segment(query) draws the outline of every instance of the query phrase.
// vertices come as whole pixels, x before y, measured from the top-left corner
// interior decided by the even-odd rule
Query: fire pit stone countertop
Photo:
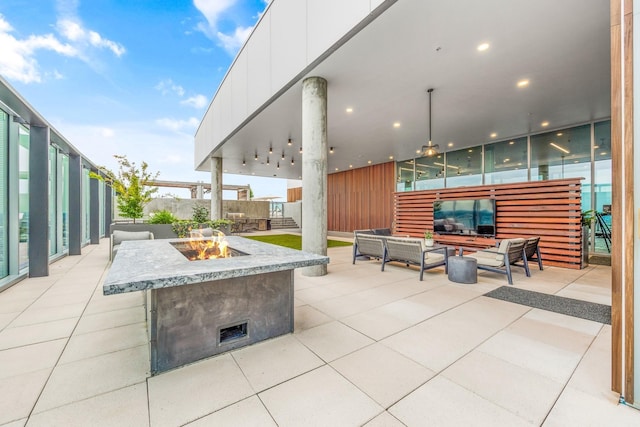
[[[264,243],[236,236],[225,236],[230,249],[245,254],[224,258],[189,261],[174,245],[180,242],[189,242],[191,239],[173,239],[134,241],[123,242],[106,277],[103,287],[103,293],[107,295],[146,290],[172,287],[273,272],[329,263],[329,257],[323,256]]]

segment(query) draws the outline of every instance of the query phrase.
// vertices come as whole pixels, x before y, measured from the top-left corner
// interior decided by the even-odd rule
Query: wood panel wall
[[[636,240],[634,236],[634,177],[635,173],[634,154],[634,78],[633,67],[635,62],[633,44],[633,0],[610,0],[611,24],[611,117],[612,177],[612,257],[612,347],[611,386],[613,390],[621,394],[628,403],[634,404],[634,382],[638,374],[635,370],[634,337],[636,322],[634,312],[635,287],[634,274],[634,253]]]
[[[543,262],[546,265],[577,269],[581,268],[581,178],[571,179],[527,182],[508,184],[453,188],[394,193],[395,234],[421,237],[425,230],[433,230],[433,204],[434,200],[492,198],[496,200],[496,239],[482,240],[489,245],[500,239],[518,237],[541,236],[540,245]],[[452,241],[451,236],[442,236],[441,241]]]
[[[297,187],[295,188],[288,188],[287,191],[287,202],[291,203],[292,202],[301,201],[302,199],[302,187]]]
[[[393,161],[387,163],[335,173],[328,175],[327,191],[328,199],[328,230],[350,232],[357,229],[378,228],[391,228],[393,219],[393,194],[395,190],[395,165]]]

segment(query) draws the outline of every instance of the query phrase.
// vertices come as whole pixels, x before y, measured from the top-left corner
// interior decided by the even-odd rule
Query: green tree
[[[153,194],[158,191],[158,187],[148,187],[148,182],[156,179],[160,172],[152,173],[148,171],[148,164],[144,162],[138,167],[135,162],[130,162],[124,155],[113,155],[119,165],[117,174],[104,167],[99,168],[103,175],[92,174],[92,177],[102,179],[113,187],[117,195],[117,206],[121,216],[133,219],[134,223],[137,218],[142,218],[144,206],[150,202]]]

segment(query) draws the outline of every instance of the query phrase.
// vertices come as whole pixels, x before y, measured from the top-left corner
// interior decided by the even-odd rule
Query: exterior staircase
[[[295,221],[290,217],[280,217],[276,218],[272,218],[270,219],[271,225],[271,229],[284,229],[299,228],[299,227]]]

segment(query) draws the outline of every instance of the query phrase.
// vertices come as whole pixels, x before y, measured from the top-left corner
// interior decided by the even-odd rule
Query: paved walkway
[[[276,426],[458,426],[462,425],[511,426],[640,426],[640,411],[618,404],[616,394],[610,391],[610,326],[482,296],[507,282],[504,275],[482,272],[476,285],[459,285],[449,282],[442,269],[428,270],[420,283],[417,271],[392,263],[381,273],[379,261],[360,261],[351,265],[351,247],[330,248],[329,275],[311,279],[296,273],[295,333],[203,361],[150,378],[149,354],[141,292],[103,297],[100,284],[108,267],[108,239],[99,244],[84,248],[82,256],[67,257],[51,265],[49,277],[28,279],[0,294],[0,426]],[[530,278],[515,270],[515,287],[610,305],[610,267],[594,266],[581,271],[554,268],[534,269]]]

